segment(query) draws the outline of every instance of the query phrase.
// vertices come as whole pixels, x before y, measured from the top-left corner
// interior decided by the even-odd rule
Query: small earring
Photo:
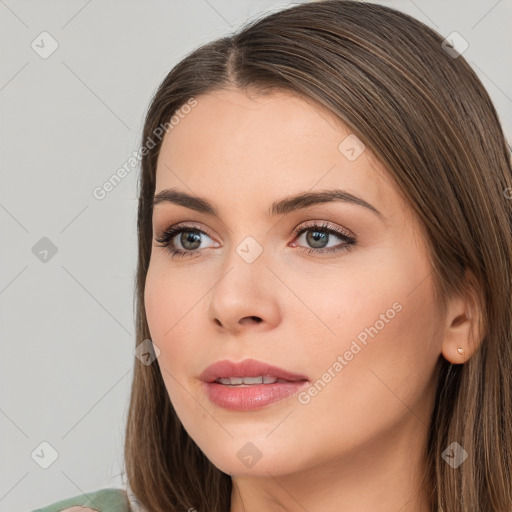
[[[457,350],[460,355],[464,355],[464,349],[462,347],[458,347],[458,349]]]

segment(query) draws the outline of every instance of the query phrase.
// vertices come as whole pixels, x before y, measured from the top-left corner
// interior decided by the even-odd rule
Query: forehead
[[[363,197],[382,211],[396,202],[390,177],[367,148],[356,158],[347,158],[346,146],[358,141],[350,129],[324,107],[291,93],[280,91],[265,95],[247,94],[237,90],[221,90],[196,97],[197,103],[165,136],[158,158],[156,192],[166,188],[186,186],[191,193],[209,198],[222,209],[222,203],[229,201],[236,205],[264,201],[269,204],[274,198],[313,189],[340,188]],[[363,146],[357,146],[355,151],[360,152]]]

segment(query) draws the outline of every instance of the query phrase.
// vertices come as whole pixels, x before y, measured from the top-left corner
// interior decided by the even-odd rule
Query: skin
[[[425,463],[423,456],[436,385],[436,364],[441,355],[456,364],[470,356],[468,301],[453,297],[444,315],[440,315],[433,294],[432,273],[418,220],[389,173],[367,149],[352,162],[337,147],[352,132],[320,106],[286,92],[250,96],[232,88],[197,97],[198,103],[164,138],[157,165],[156,192],[173,187],[209,200],[220,211],[219,219],[170,203],[157,204],[152,215],[154,236],[180,222],[190,223],[207,233],[193,257],[174,258],[154,241],[145,290],[145,306],[152,339],[161,351],[158,358],[169,397],[188,434],[217,468],[232,476],[231,512],[281,511],[372,512],[429,512],[427,497],[420,485]],[[207,366],[221,359],[242,360],[249,356],[307,376],[315,384],[350,347],[353,340],[397,303],[402,307],[355,356],[306,404],[300,403],[296,395],[250,412],[228,411],[210,402],[198,377]],[[340,202],[328,202],[272,218],[265,213],[272,202],[300,192],[341,188],[367,201],[382,213],[382,219],[362,206]],[[306,254],[302,249],[320,248],[304,233],[297,237],[292,230],[309,221],[323,221],[352,233],[358,241],[351,250],[328,254]],[[264,252],[249,264],[235,250],[248,235],[257,240]],[[249,468],[236,455],[249,442],[256,446],[262,457]],[[343,239],[329,234],[328,247],[341,246]],[[456,352],[459,345],[466,349],[464,358]],[[173,240],[183,250],[179,235]]]

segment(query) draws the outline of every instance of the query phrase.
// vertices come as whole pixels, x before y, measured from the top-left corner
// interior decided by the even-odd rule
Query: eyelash
[[[318,254],[329,253],[335,253],[341,251],[350,251],[356,243],[356,239],[348,235],[341,229],[332,227],[326,223],[320,224],[312,223],[307,225],[303,225],[294,230],[293,234],[297,237],[301,236],[304,232],[311,231],[315,231],[335,235],[345,240],[343,245],[333,248],[327,248],[319,249],[302,247],[301,250],[305,253],[310,254],[314,253]],[[157,246],[165,248],[169,251],[172,257],[190,257],[200,251],[199,249],[186,251],[174,248],[174,244],[172,240],[176,235],[185,232],[192,232],[198,234],[210,235],[194,226],[185,224],[178,224],[163,231],[155,240],[159,245]]]

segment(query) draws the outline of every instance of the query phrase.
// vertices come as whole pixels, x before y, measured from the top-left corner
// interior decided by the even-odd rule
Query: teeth
[[[243,378],[239,378],[240,381],[243,381],[243,384],[249,384],[247,385],[258,384],[262,384],[263,382],[263,377],[245,377]]]
[[[215,381],[227,385],[245,385],[266,384],[270,384],[278,382],[287,382],[286,380],[275,378],[277,377],[265,376],[260,376],[256,377],[242,377],[220,378]]]

